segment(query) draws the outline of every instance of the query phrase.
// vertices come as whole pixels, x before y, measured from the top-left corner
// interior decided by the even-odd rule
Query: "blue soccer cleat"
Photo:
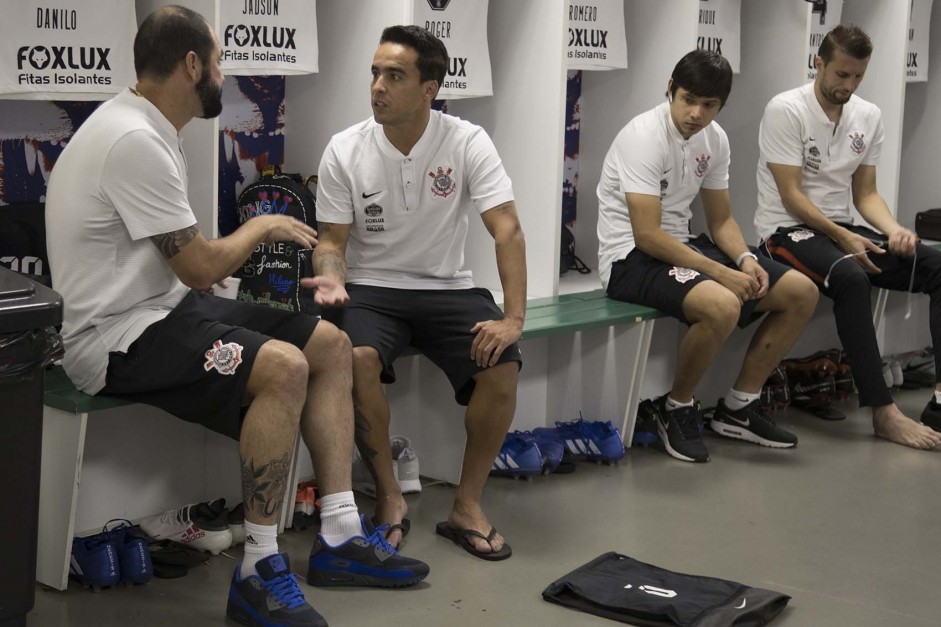
[[[490,472],[491,476],[529,477],[541,474],[543,467],[543,455],[533,435],[523,432],[515,431],[508,433],[496,459],[493,464]]]
[[[556,422],[556,430],[559,436],[565,443],[567,451],[574,456],[582,456],[586,461],[605,462],[616,462],[624,457],[625,451],[619,430],[609,421],[602,421],[589,422],[580,418],[570,422]]]
[[[100,535],[105,537],[113,543],[117,551],[121,582],[129,584],[145,584],[153,577],[153,567],[148,545],[148,540],[139,529],[126,520],[113,520],[106,523],[105,528]],[[109,530],[107,526],[113,522],[120,523]]]
[[[69,577],[78,581],[85,587],[89,587],[96,591],[106,587],[112,587],[120,581],[121,575],[118,557],[118,551],[113,541],[104,534],[97,534],[92,536],[73,539],[72,552],[69,571]]]

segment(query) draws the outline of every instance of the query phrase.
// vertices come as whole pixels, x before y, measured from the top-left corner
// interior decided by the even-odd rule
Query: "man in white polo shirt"
[[[776,95],[766,107],[759,132],[758,203],[754,226],[762,241],[761,252],[796,268],[814,280],[823,293],[834,300],[834,314],[839,335],[851,365],[861,406],[871,408],[874,429],[877,436],[914,448],[931,449],[941,443],[941,382],[922,414],[922,425],[906,417],[894,402],[882,374],[881,357],[871,315],[871,285],[887,289],[923,292],[931,296],[930,330],[936,348],[941,340],[941,253],[917,242],[916,234],[897,223],[876,187],[876,170],[884,135],[880,109],[854,94],[864,76],[873,48],[869,36],[855,25],[839,25],[824,37],[815,60],[817,72],[815,82]],[[852,223],[852,204],[874,229]],[[936,371],[941,377],[941,351],[935,351]]]
[[[713,119],[724,105],[731,90],[732,74],[728,61],[714,52],[694,50],[677,62],[667,88],[668,101],[632,119],[617,135],[605,158],[597,192],[599,200],[599,274],[609,297],[654,307],[690,325],[681,341],[671,390],[653,403],[659,434],[669,455],[684,461],[706,462],[710,456],[700,436],[701,414],[693,396],[695,388],[736,324],[743,328],[761,314],[769,313],[755,333],[733,387],[719,402],[710,425],[717,434],[776,448],[791,448],[798,438],[775,424],[760,407],[759,396],[764,381],[796,340],[815,307],[817,294],[812,283],[800,274],[767,259],[759,259],[746,245],[739,227],[732,216],[728,186],[730,151],[726,134]],[[704,234],[693,239],[690,233],[691,203],[699,195],[712,239]]]
[[[484,485],[514,415],[521,354],[516,343],[522,332],[526,298],[525,247],[509,181],[492,141],[480,127],[430,109],[447,69],[447,49],[438,38],[418,26],[395,26],[384,29],[372,66],[371,98],[373,117],[332,137],[319,166],[318,197],[319,243],[314,254],[315,273],[338,282],[336,291],[318,290],[317,301],[327,307],[322,315],[348,333],[353,343],[353,382],[357,445],[376,482],[378,522],[390,524],[389,542],[397,546],[407,529],[403,521],[408,508],[393,474],[389,437],[390,410],[380,384],[394,382],[393,360],[411,343],[447,373],[458,403],[467,406],[465,421],[467,437],[460,483],[448,520],[437,525],[437,532],[481,559],[496,560],[510,557],[510,548],[485,515],[480,502]],[[462,271],[469,216],[478,214],[496,242],[496,258],[505,297],[505,315],[487,290],[474,287],[470,272]]]

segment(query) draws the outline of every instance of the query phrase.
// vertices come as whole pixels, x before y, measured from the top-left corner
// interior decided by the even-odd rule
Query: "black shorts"
[[[411,344],[445,372],[454,390],[456,401],[463,406],[468,404],[474,389],[474,375],[483,370],[470,356],[474,335],[469,330],[479,321],[503,319],[503,314],[488,290],[481,288],[453,290],[412,290],[348,284],[349,305],[343,308],[323,309],[322,318],[335,324],[349,335],[353,346],[371,346],[378,351],[383,368],[380,379],[384,383],[394,383],[395,375],[392,363]],[[521,364],[521,350],[515,342],[504,350],[497,363],[516,361]]]
[[[713,279],[709,276],[687,268],[676,267],[658,260],[635,248],[625,258],[613,263],[607,293],[611,298],[652,307],[685,323],[690,324],[683,311],[683,301],[688,293],[700,282]],[[701,234],[686,244],[710,259],[731,268],[736,268],[735,262],[725,255],[708,236]],[[758,262],[769,275],[769,291],[789,268],[784,265],[759,255]],[[742,305],[738,325],[742,329],[763,314],[754,312],[759,300],[749,300]],[[757,248],[750,247],[751,251],[757,253]]]
[[[199,424],[234,439],[239,439],[245,390],[257,354],[262,345],[271,339],[286,341],[303,350],[319,321],[316,317],[214,296],[193,290],[164,319],[149,326],[126,352],[112,352],[109,357],[106,384],[100,393],[128,398],[158,407],[182,419]]]

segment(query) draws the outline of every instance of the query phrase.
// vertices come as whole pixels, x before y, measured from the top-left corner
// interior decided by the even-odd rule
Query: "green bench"
[[[41,476],[37,580],[56,589],[66,589],[72,537],[76,531],[74,527],[88,415],[95,412],[133,405],[132,401],[104,395],[91,396],[78,391],[59,366],[46,370],[45,377],[42,472]],[[640,341],[637,346],[621,430],[626,446],[630,445],[654,320],[663,315],[655,309],[608,299],[602,289],[528,300],[527,314],[521,339],[527,340],[619,325],[641,325]],[[300,444],[299,439],[295,447],[295,462],[280,523],[282,527],[288,525],[293,506],[297,456]],[[405,355],[418,354],[414,349],[409,349]]]

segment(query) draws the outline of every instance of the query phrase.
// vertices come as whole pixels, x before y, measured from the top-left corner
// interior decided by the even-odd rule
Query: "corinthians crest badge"
[[[452,168],[445,169],[438,166],[436,172],[429,172],[428,176],[432,178],[431,190],[435,195],[446,198],[456,190],[456,183],[450,176]]]
[[[213,347],[205,353],[206,362],[203,367],[207,372],[214,368],[220,373],[224,375],[229,375],[234,374],[238,366],[242,362],[241,353],[244,347],[233,342],[223,344],[221,340],[217,340],[213,343]]]

